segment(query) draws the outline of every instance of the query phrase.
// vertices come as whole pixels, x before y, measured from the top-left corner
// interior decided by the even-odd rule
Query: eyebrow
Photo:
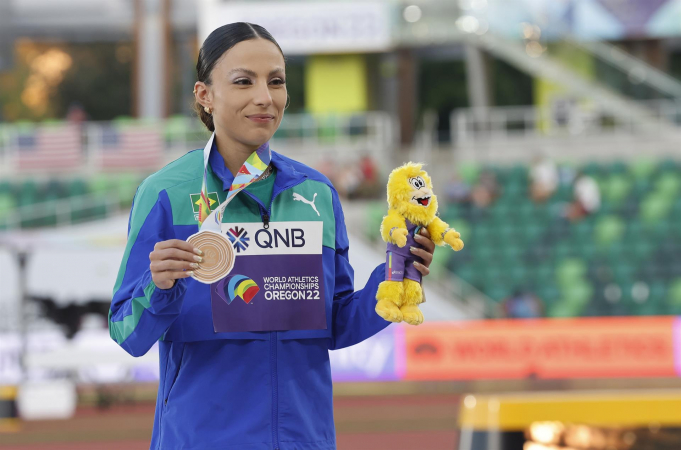
[[[236,68],[231,70],[228,74],[228,76],[236,72],[243,72],[251,76],[256,77],[257,77],[257,74],[253,71],[248,69],[242,68]],[[278,67],[274,69],[267,75],[271,76],[277,73],[284,72],[285,72],[283,68],[279,67]]]

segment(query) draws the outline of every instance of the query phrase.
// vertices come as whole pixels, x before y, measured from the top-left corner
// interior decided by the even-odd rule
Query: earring
[[[204,106],[204,111],[209,114],[213,114],[212,113],[211,109],[206,106],[205,108]]]

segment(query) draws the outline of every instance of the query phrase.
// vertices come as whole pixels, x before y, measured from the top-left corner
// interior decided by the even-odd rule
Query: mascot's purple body
[[[423,300],[421,285],[421,273],[412,265],[416,258],[410,251],[410,247],[421,247],[413,237],[423,228],[427,229],[434,243],[440,246],[447,244],[457,252],[465,246],[458,233],[437,216],[437,199],[433,193],[431,180],[420,164],[410,162],[394,170],[389,177],[387,193],[389,208],[388,215],[384,217],[381,226],[381,235],[387,244],[385,281],[380,284],[377,294],[376,312],[387,321],[396,322],[404,321],[415,326],[423,322],[423,315],[418,306]]]
[[[411,247],[423,248],[415,239],[414,236],[419,233],[422,227],[412,223],[408,220],[405,221],[407,232],[405,245],[401,247],[391,242],[387,242],[386,261],[386,273],[385,280],[390,281],[401,281],[405,278],[421,283],[422,275],[412,264],[420,259],[410,252]]]

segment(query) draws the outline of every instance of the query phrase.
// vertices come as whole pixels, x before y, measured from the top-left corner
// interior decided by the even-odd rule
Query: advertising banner
[[[199,3],[199,38],[201,42],[215,29],[226,24],[236,22],[248,22],[263,26],[275,37],[285,54],[348,53],[359,53],[385,51],[392,47],[391,24],[392,5],[388,2],[375,1],[307,2],[259,2],[203,0]]]
[[[454,380],[540,378],[544,379],[618,377],[667,377],[676,376],[672,333],[674,317],[625,317],[539,320],[504,320],[449,323],[431,323],[405,329],[406,366],[405,378],[411,380]]]

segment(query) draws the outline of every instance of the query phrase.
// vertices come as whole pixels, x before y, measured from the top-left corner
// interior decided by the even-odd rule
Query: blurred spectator
[[[77,127],[80,131],[82,147],[83,149],[86,148],[86,137],[84,132],[84,128],[86,121],[90,118],[81,103],[77,102],[71,102],[68,108],[66,115],[66,119],[68,123]]]
[[[373,158],[368,155],[364,155],[360,161],[360,170],[362,178],[359,184],[349,197],[353,199],[360,198],[376,198],[385,195],[385,186],[381,182],[378,166]]]
[[[490,171],[483,171],[480,175],[478,182],[472,189],[471,196],[473,203],[480,208],[485,208],[492,204],[500,194],[500,189],[495,174]]]
[[[373,158],[368,155],[364,155],[358,160],[348,162],[341,166],[330,157],[325,157],[316,167],[319,171],[330,179],[341,197],[352,199],[365,198],[376,198],[381,196],[385,191],[385,187],[381,181],[378,166]]]
[[[73,102],[69,105],[66,116],[66,120],[71,124],[81,126],[84,122],[88,120],[88,116],[85,110],[82,105],[78,102]]]
[[[458,173],[454,173],[445,187],[445,198],[448,203],[466,203],[471,201],[471,187],[462,179]]]
[[[316,169],[325,176],[335,185],[336,183],[336,162],[330,157],[326,156],[316,165]]]
[[[517,290],[510,296],[503,300],[501,306],[504,318],[526,319],[533,318],[539,318],[544,316],[544,306],[540,299],[533,294],[528,292],[524,292]]]
[[[530,170],[530,178],[531,184],[530,189],[530,193],[532,200],[539,203],[543,203],[550,198],[558,187],[559,179],[559,174],[557,166],[554,161],[544,155],[535,158]]]
[[[335,186],[338,191],[340,196],[347,198],[352,197],[362,181],[363,176],[359,166],[355,163],[345,163],[335,176]]]
[[[601,202],[601,198],[599,186],[593,178],[584,174],[578,174],[574,184],[574,201],[567,206],[566,217],[572,221],[577,221],[588,215],[595,213],[599,210]]]
[[[378,170],[374,160],[368,155],[363,155],[360,161],[360,169],[362,173],[363,177],[363,182],[368,185],[372,185],[378,181]]]

